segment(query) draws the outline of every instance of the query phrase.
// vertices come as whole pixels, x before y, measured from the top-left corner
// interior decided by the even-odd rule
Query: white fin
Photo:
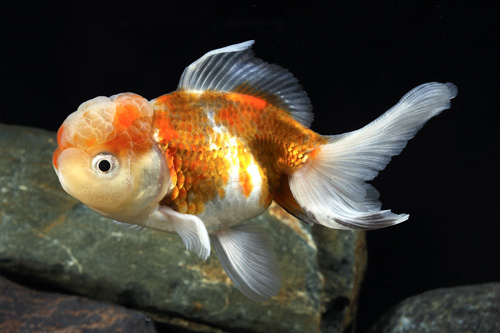
[[[222,265],[238,290],[253,301],[260,302],[277,295],[280,289],[281,279],[277,258],[265,232],[257,226],[251,225],[240,225],[232,228],[218,231],[215,235],[210,235],[215,250]]]
[[[148,229],[149,228],[145,227],[139,225],[126,223],[117,221],[118,220],[112,220],[113,223],[120,226],[121,227],[125,227],[130,229],[134,231],[142,232]]]
[[[365,182],[373,179],[389,162],[392,156],[399,154],[408,142],[425,123],[429,119],[450,107],[450,100],[457,95],[457,87],[450,83],[428,83],[419,86],[410,91],[393,107],[377,119],[359,130],[336,136],[329,137],[327,144],[319,147],[317,152],[296,172],[289,177],[290,188],[296,200],[309,217],[315,222],[329,227],[341,229],[375,229],[399,223],[409,219],[407,214],[397,215],[388,210],[380,210],[381,205],[378,199],[379,194],[375,188]]]
[[[187,249],[196,253],[201,259],[206,260],[210,255],[210,239],[205,225],[201,219],[196,216],[188,214],[183,214],[175,211],[169,207],[163,206],[158,209],[168,220],[172,226],[182,239]]]
[[[309,127],[313,119],[312,107],[306,93],[302,89],[297,80],[290,72],[276,65],[272,65],[254,57],[251,47],[255,41],[247,41],[241,43],[214,50],[207,53],[184,70],[178,86],[179,90],[213,91],[236,92],[261,98],[278,107],[287,110],[293,118],[305,126]]]

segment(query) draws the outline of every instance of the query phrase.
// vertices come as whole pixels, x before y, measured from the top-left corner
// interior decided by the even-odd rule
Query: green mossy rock
[[[223,331],[237,331],[310,332],[321,331],[336,332],[352,330],[358,292],[366,264],[365,235],[361,232],[337,231],[318,226],[311,228],[274,205],[265,213],[249,222],[261,224],[268,232],[278,256],[283,280],[280,294],[264,303],[253,303],[236,290],[214,254],[205,262],[185,249],[179,236],[147,230],[140,232],[114,224],[72,198],[62,190],[51,164],[51,155],[56,146],[55,133],[37,129],[13,126],[0,125],[0,269],[6,272],[48,284],[60,290],[141,310],[155,320],[194,330],[219,329]]]
[[[388,311],[370,328],[369,333],[375,333],[381,332],[388,333],[427,332],[451,332],[455,333],[468,332],[500,332],[500,282],[483,284],[445,288],[427,291],[421,294],[406,299]]]

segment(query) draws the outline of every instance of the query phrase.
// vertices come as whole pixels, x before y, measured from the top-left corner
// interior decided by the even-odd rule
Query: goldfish
[[[208,52],[185,69],[176,90],[149,101],[135,93],[122,93],[108,97],[97,97],[85,102],[63,122],[57,134],[58,147],[53,154],[53,166],[61,184],[66,192],[101,215],[122,223],[179,235],[186,248],[205,260],[210,256],[212,246],[226,272],[238,290],[253,301],[263,301],[279,293],[281,280],[277,258],[269,239],[260,226],[242,223],[266,211],[273,201],[303,222],[343,230],[363,230],[387,227],[408,220],[409,214],[396,214],[382,207],[377,190],[369,184],[429,119],[450,107],[450,100],[457,95],[457,87],[451,83],[425,83],[408,92],[401,100],[377,119],[358,130],[338,135],[321,135],[310,129],[313,118],[311,102],[295,77],[286,69],[256,58],[251,48],[255,41],[247,41]]]

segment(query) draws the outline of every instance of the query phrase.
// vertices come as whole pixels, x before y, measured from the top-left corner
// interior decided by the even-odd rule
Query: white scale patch
[[[263,207],[260,202],[262,183],[262,178],[255,160],[252,158],[249,165],[246,170],[251,177],[252,185],[252,191],[248,197],[245,196],[240,181],[240,175],[239,158],[235,154],[238,141],[236,137],[231,137],[223,144],[228,148],[225,157],[231,164],[228,182],[224,188],[225,196],[222,198],[217,197],[205,203],[205,210],[198,216],[204,222],[207,227],[208,231],[214,230],[237,224],[256,216],[264,211],[268,207]],[[214,126],[214,130],[219,133],[225,133],[224,127],[218,127]],[[215,143],[210,142],[211,148],[216,149]],[[213,121],[213,113],[211,118]]]

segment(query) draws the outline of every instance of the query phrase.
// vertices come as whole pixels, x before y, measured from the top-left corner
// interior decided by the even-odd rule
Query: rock
[[[380,332],[388,333],[393,332],[452,332],[456,333],[465,332],[500,332],[500,283],[483,284],[440,289],[429,291],[405,300],[383,315],[369,331],[373,333]]]
[[[198,330],[200,326],[229,330],[288,332],[351,331],[355,313],[358,291],[366,264],[365,235],[361,232],[337,231],[318,226],[311,228],[275,206],[250,222],[260,224],[267,230],[279,258],[283,281],[279,295],[264,303],[256,303],[247,299],[235,289],[214,254],[205,262],[186,250],[178,236],[148,230],[139,232],[113,224],[72,198],[62,190],[51,164],[51,155],[56,146],[55,133],[29,128],[0,125],[0,264],[0,268],[8,272],[43,281],[58,289],[138,309],[158,321]]]
[[[0,332],[53,332],[57,331],[72,332],[87,330],[94,332],[155,332],[154,323],[139,312],[127,309],[123,307],[95,301],[81,297],[35,291],[23,287],[0,276]]]

